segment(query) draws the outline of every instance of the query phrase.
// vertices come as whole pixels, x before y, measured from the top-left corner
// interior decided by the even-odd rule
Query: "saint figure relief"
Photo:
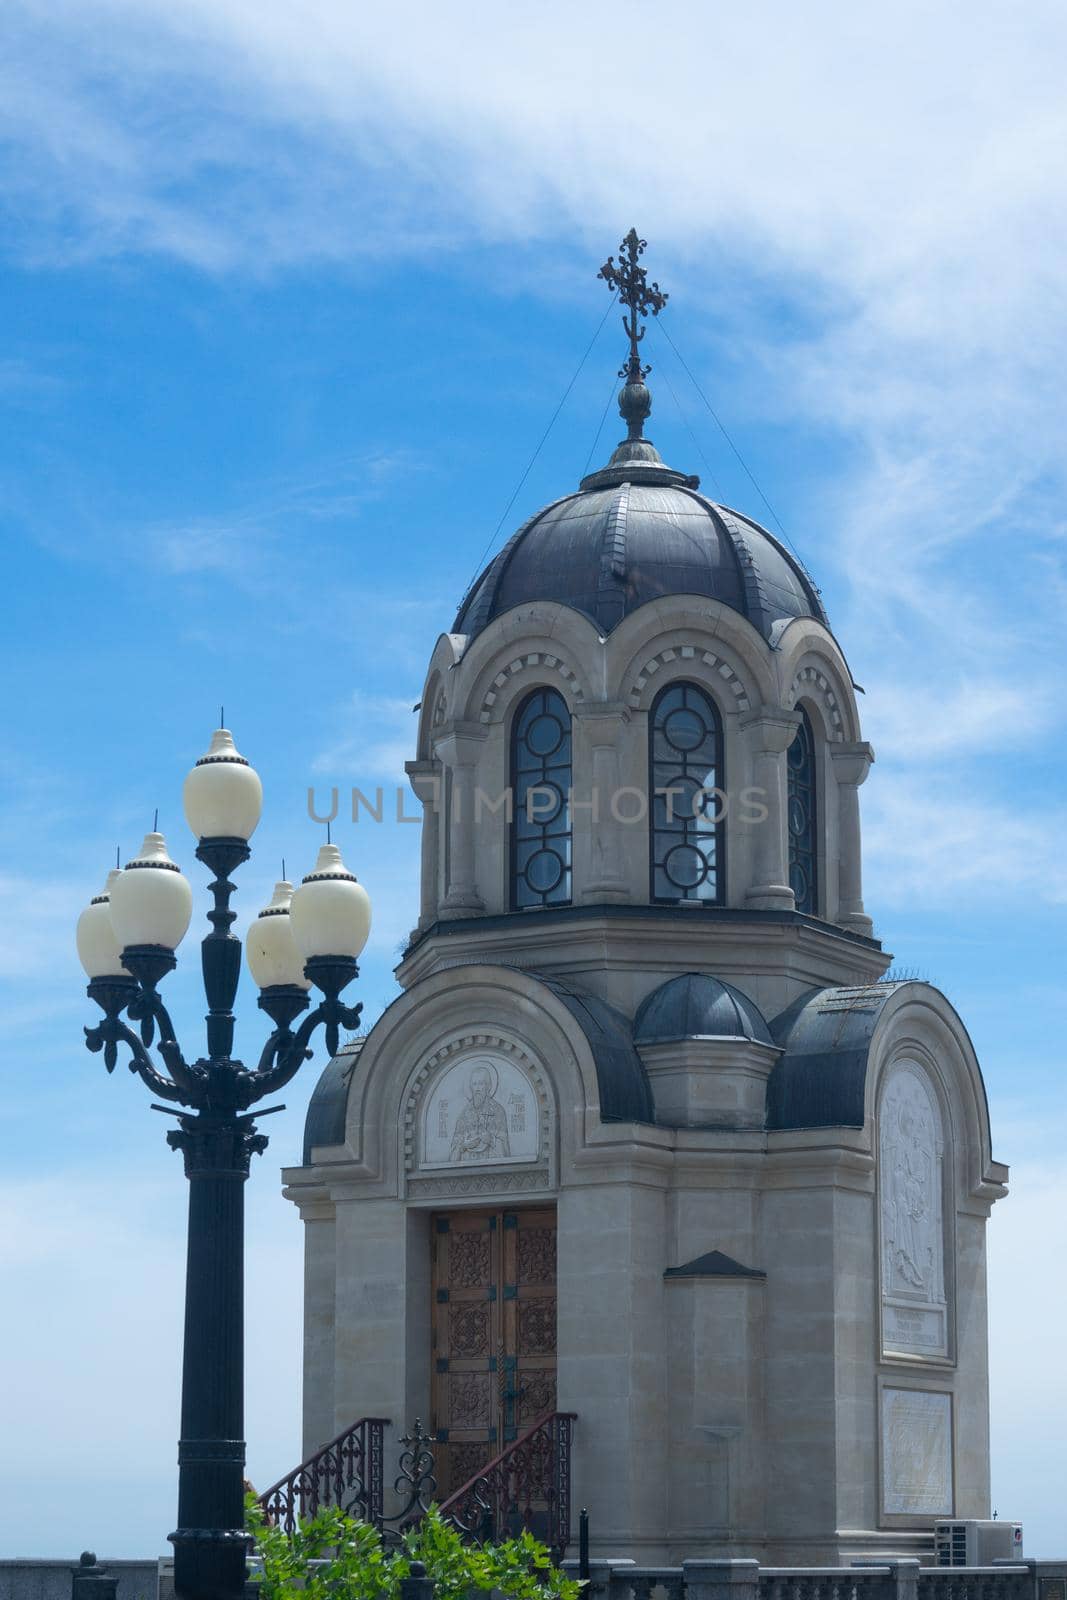
[[[479,1061],[473,1065],[468,1076],[466,1088],[467,1105],[457,1119],[451,1142],[450,1159],[453,1163],[484,1161],[510,1157],[510,1143],[506,1110],[496,1097],[500,1076],[490,1061]]]
[[[905,1286],[930,1298],[936,1293],[937,1264],[935,1259],[936,1203],[932,1192],[934,1175],[933,1134],[929,1121],[903,1085],[892,1121],[892,1130],[885,1154],[889,1156],[885,1222],[892,1272]]]

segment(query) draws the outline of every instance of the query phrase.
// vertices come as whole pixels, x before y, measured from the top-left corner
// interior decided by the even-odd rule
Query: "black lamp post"
[[[85,1030],[88,1049],[103,1052],[107,1071],[113,1071],[120,1043],[130,1049],[129,1066],[157,1097],[183,1107],[166,1140],[183,1155],[190,1191],[179,1464],[178,1528],[169,1536],[175,1547],[175,1589],[182,1600],[234,1600],[243,1593],[248,1540],[244,1530],[243,1343],[244,1186],[252,1157],[268,1145],[248,1108],[287,1083],[310,1054],[307,1045],[317,1026],[325,1025],[327,1050],[336,1054],[340,1027],[356,1027],[362,1007],[345,1005],[340,993],[358,973],[357,961],[370,929],[370,901],[331,843],[322,847],[315,868],[295,891],[283,881],[247,935],[246,950],[262,1008],[275,1024],[254,1071],[231,1056],[242,943],[231,933],[231,873],[250,856],[248,841],[259,819],[263,792],[257,775],[235,749],[229,732],[219,729],[208,752],[185,779],[185,814],[198,841],[196,856],[213,872],[211,930],[202,942],[202,968],[207,1002],[207,1055],[189,1063],[183,1055],[157,985],[176,966],[175,950],[188,928],[193,894],[157,831],[147,835],[139,857],[109,875],[108,884],[78,919],[78,951],[90,980],[87,993],[105,1013],[101,1023]],[[312,984],[324,997],[294,1032],[291,1026],[308,1005]],[[151,1058],[154,1045],[163,1070]]]

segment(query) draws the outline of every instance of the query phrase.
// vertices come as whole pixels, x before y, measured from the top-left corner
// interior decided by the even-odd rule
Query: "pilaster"
[[[475,795],[478,767],[488,730],[476,724],[457,724],[435,741],[435,752],[450,775],[451,783],[447,797],[448,863],[446,893],[440,907],[452,917],[477,915],[486,909],[477,887],[475,868]]]
[[[873,924],[864,911],[862,895],[862,854],[858,788],[865,780],[875,756],[872,747],[866,740],[833,745],[830,750],[834,773],[838,783],[839,879],[838,913],[835,919],[840,925],[865,936],[871,936]]]
[[[629,708],[621,703],[600,703],[573,707],[573,716],[580,725],[591,754],[591,792],[586,803],[592,808],[587,814],[592,822],[588,881],[581,889],[580,898],[586,902],[617,902],[630,900],[630,893],[624,876],[622,856],[622,825],[614,817],[612,802],[621,785],[619,746],[630,720]]]
[[[789,882],[787,840],[787,777],[784,757],[795,736],[800,720],[799,714],[784,708],[765,705],[742,719],[741,727],[752,741],[754,783],[769,814],[758,826],[755,843],[753,881],[746,894],[745,905],[759,909],[794,910],[795,900]]]
[[[440,896],[441,815],[443,807],[443,777],[441,763],[435,760],[408,761],[405,766],[412,789],[422,806],[420,909],[418,931],[422,931],[436,920]]]

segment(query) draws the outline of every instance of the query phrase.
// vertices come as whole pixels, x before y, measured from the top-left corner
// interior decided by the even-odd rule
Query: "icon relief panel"
[[[425,1097],[421,1121],[420,1162],[422,1169],[467,1167],[534,1162],[541,1156],[539,1103],[533,1086],[518,1064],[501,1055],[487,1052],[460,1060],[443,1072]]]

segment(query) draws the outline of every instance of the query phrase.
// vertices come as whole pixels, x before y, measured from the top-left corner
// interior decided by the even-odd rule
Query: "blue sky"
[[[863,793],[867,904],[898,964],[942,986],[970,1025],[987,1076],[997,1154],[1013,1166],[1013,1193],[990,1225],[994,1499],[1002,1515],[1025,1519],[1028,1554],[1064,1554],[1058,1473],[1067,1391],[1059,1345],[1067,1304],[1057,1263],[1067,1214],[1061,960],[1066,893],[1063,731],[1065,289],[1062,71],[1067,23],[1055,5],[731,7],[618,5],[445,8],[208,0],[14,0],[0,86],[0,510],[7,578],[0,938],[5,1030],[1,1254],[9,1313],[0,1332],[2,1554],[155,1552],[173,1521],[185,1180],[139,1085],[81,1048],[89,1011],[73,950],[72,923],[120,847],[132,854],[157,807],[173,853],[202,891],[179,791],[224,702],[229,726],[264,778],[265,813],[236,902],[243,918],[263,903],[284,853],[292,874],[306,870],[321,832],[306,817],[307,786],[396,784],[410,749],[423,672],[606,308],[595,269],[633,222],[649,237],[651,272],[672,295],[663,321],[819,585],[857,680],[877,763]],[[295,1159],[314,1064],[293,1084],[249,1187],[249,1467],[263,1485],[298,1456],[300,1224],[279,1193],[278,1167]],[[394,992],[391,965],[416,912],[417,828],[359,823],[337,836],[376,904],[360,992],[371,1021]],[[715,496],[775,524],[663,337],[651,332],[652,437]],[[577,482],[593,446],[623,349],[609,318],[497,537]],[[201,1010],[193,945],[170,990],[181,1031],[192,1038]],[[246,977],[238,1041],[250,1055],[263,1035]],[[618,436],[612,407],[595,457]]]

